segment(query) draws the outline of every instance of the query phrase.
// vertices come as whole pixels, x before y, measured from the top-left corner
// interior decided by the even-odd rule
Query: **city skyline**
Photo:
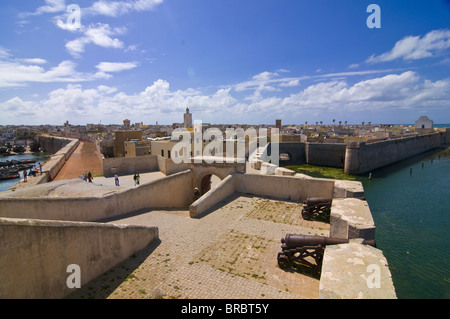
[[[75,125],[90,123],[119,124],[126,118],[143,124],[169,124],[182,121],[182,114],[188,106],[195,120],[216,124],[272,124],[279,118],[283,124],[324,123],[330,124],[333,120],[357,124],[364,122],[408,124],[425,115],[438,124],[450,123],[450,2],[445,0],[429,2],[409,1],[405,4],[382,1],[325,1],[318,3],[311,1],[279,2],[271,0],[255,1],[224,1],[140,0],[130,1],[46,0],[22,2],[8,0],[1,3],[0,70],[0,125],[32,125],[47,124],[60,125],[67,121]],[[380,28],[371,28],[368,21],[374,12],[368,10],[370,4],[378,4]]]

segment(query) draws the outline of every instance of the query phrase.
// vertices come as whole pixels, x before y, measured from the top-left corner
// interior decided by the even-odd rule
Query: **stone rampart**
[[[367,202],[363,200],[355,198],[334,198],[332,202],[330,220],[330,236],[332,237],[349,239],[362,238],[368,241],[375,241],[375,224]]]
[[[281,199],[296,201],[303,201],[310,197],[333,197],[334,189],[334,180],[304,178],[300,175],[290,176],[266,175],[260,174],[237,174],[236,191],[242,193],[248,193],[261,196],[268,196]]]
[[[235,173],[227,177],[220,182],[217,186],[209,191],[190,205],[189,209],[190,217],[193,218],[201,216],[203,214],[218,203],[223,200],[235,193],[236,189],[236,178]]]
[[[344,173],[351,174],[355,175],[368,173],[374,170],[394,163],[439,147],[444,143],[444,133],[435,133],[433,134],[423,135],[404,138],[367,144],[363,142],[361,143],[350,143],[347,147],[346,151]]]
[[[334,180],[323,179],[305,178],[301,175],[289,176],[250,174],[235,173],[227,177],[223,180],[214,188],[205,194],[199,199],[190,205],[190,217],[196,217],[201,216],[209,209],[222,200],[236,192],[239,193],[256,195],[295,201],[303,201],[310,197],[333,197],[334,191]]]
[[[188,169],[188,164],[184,163],[176,163],[171,159],[167,159],[159,155],[151,155],[157,157],[158,170],[162,172],[163,174],[168,175],[169,175],[183,171]]]
[[[79,179],[67,181],[57,181],[43,185],[38,185],[24,193],[18,191],[6,193],[0,196],[0,217],[79,221],[95,221],[125,214],[147,208],[187,208],[192,202],[192,172],[184,171],[164,178],[129,189],[109,189],[105,192],[100,186],[99,190],[95,184],[87,183]],[[60,196],[52,195],[59,185],[65,185],[64,194]],[[35,192],[34,197],[30,197],[31,191]],[[43,197],[43,193],[48,194]]]
[[[157,171],[159,169],[157,155],[145,155],[147,156],[127,157],[120,157],[106,158],[102,159],[103,169],[103,173],[105,177],[110,177],[117,173],[118,175],[122,175],[139,174],[153,171]]]
[[[36,177],[28,176],[27,183],[17,183],[10,188],[10,190],[14,190],[19,189],[26,188],[51,181],[55,178],[61,169],[72,154],[79,145],[79,140],[67,138],[57,137],[43,135],[38,137],[39,142],[44,144],[51,145],[54,154],[47,160],[42,165],[42,174],[38,174]],[[58,150],[57,147],[61,147]]]
[[[167,159],[159,155],[144,155],[146,156],[126,157],[102,158],[103,172],[105,177],[110,177],[117,173],[119,175],[128,175],[138,173],[140,174],[148,172],[159,171],[166,175],[171,175],[188,169],[188,165],[183,163],[180,164],[174,163],[172,159]]]
[[[281,157],[279,162],[280,166],[297,165],[306,164],[306,148],[305,143],[299,142],[279,142],[279,154],[287,154],[290,159],[282,160]]]
[[[46,152],[54,154],[61,150],[63,148],[76,139],[55,136],[45,135],[40,135],[36,138],[39,143],[41,148],[45,150]]]
[[[0,218],[0,298],[8,299],[17,298],[25,299],[48,298],[61,298],[72,292],[75,288],[70,289],[67,285],[67,279],[74,272],[67,267],[73,264],[80,266],[80,284],[83,285],[147,246],[158,239],[158,228],[151,226],[137,226],[90,223],[32,220]]]
[[[345,160],[345,156],[347,144],[329,143],[306,143],[306,163],[312,165],[332,167],[339,168],[344,168]]]
[[[199,217],[219,203],[236,192],[298,201],[302,201],[309,197],[333,197],[330,220],[330,237],[349,239],[349,244],[327,246],[325,250],[321,273],[319,297],[323,299],[348,298],[377,299],[396,298],[396,295],[387,261],[381,250],[375,248],[375,225],[368,204],[363,198],[364,190],[360,182],[342,181],[304,177],[301,173],[294,176],[282,176],[236,173],[229,176],[190,206],[190,217]]]

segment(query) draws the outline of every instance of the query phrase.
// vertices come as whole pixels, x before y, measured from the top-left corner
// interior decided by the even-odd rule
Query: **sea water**
[[[310,165],[292,166],[286,167],[311,176],[342,179],[357,180],[361,181],[364,187],[365,195],[375,222],[377,248],[381,250],[387,259],[398,298],[403,299],[427,299],[431,298],[444,299],[450,298],[450,148],[445,150],[440,149],[425,153],[378,170],[373,171],[371,180],[366,176],[348,176],[343,173],[343,169],[316,167]]]
[[[41,153],[33,153],[31,154],[12,155],[8,156],[0,156],[0,162],[4,162],[14,160],[21,160],[34,159],[38,162],[35,163],[36,166],[40,161],[40,163],[44,163],[44,161],[50,157],[50,155]],[[7,180],[0,180],[0,192],[8,190],[10,188],[18,182],[23,178],[23,171],[19,171],[20,177],[15,179]]]

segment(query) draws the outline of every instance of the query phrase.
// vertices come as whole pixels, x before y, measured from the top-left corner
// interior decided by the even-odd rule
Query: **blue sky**
[[[146,124],[169,124],[182,121],[185,108],[189,107],[195,120],[212,123],[274,124],[276,119],[282,119],[283,124],[296,124],[339,121],[351,123],[412,123],[422,115],[427,115],[436,123],[450,123],[450,0],[421,1],[345,0],[114,0],[40,0],[32,1],[2,0],[0,8],[0,124],[63,124],[67,119],[71,124],[80,125],[89,123],[120,124],[125,118]],[[373,12],[366,12],[371,3],[380,7],[381,28],[369,28],[366,21]],[[68,10],[73,3],[79,7],[79,25]]]

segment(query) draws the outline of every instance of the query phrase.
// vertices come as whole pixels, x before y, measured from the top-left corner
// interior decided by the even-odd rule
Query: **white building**
[[[433,126],[433,121],[431,120],[426,116],[422,116],[417,120],[415,122],[415,131],[421,133],[431,133],[434,131]]]

